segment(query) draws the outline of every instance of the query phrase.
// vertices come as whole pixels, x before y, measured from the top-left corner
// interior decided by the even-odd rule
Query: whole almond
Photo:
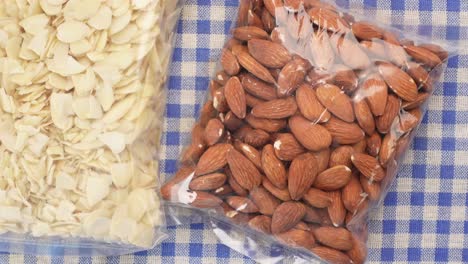
[[[313,86],[314,86],[319,83],[333,83],[333,74],[328,71],[323,70],[315,68],[314,68],[310,70],[305,80],[307,83]]]
[[[227,164],[227,158],[228,152],[233,149],[232,145],[228,144],[217,144],[207,149],[205,153],[201,156],[196,168],[195,175],[202,175],[211,173],[221,169]]]
[[[240,185],[234,177],[233,177],[232,173],[228,167],[227,169],[226,167],[225,172],[228,177],[228,182],[230,186],[237,195],[242,196],[246,196],[248,195],[248,191]]]
[[[308,71],[311,67],[310,63],[302,58],[296,57],[284,66],[280,73],[278,80],[278,89],[277,93],[279,97],[284,97],[289,96],[297,89],[299,85],[303,83],[306,75]]]
[[[359,178],[359,173],[353,173],[351,177],[351,179],[345,187],[343,187],[342,192],[342,197],[343,203],[346,209],[350,212],[355,213],[358,209],[363,200],[367,197],[363,196],[363,192]]]
[[[379,154],[382,143],[382,139],[379,133],[378,132],[374,132],[373,134],[368,137],[367,136],[366,142],[367,140],[367,147],[366,149],[370,156],[378,156]]]
[[[213,101],[209,100],[208,100],[201,109],[200,112],[200,120],[199,122],[200,126],[205,127],[208,122],[210,119],[215,117],[216,116],[216,112],[214,107],[213,105]]]
[[[209,88],[208,88],[210,92],[210,94],[213,98],[215,95],[216,91],[218,91],[221,87],[221,85],[214,80],[211,80],[209,84]]]
[[[409,62],[407,68],[407,73],[414,79],[418,86],[418,88],[422,88],[425,91],[431,93],[433,90],[433,83],[434,81],[430,75],[420,64],[413,62]]]
[[[195,165],[206,150],[206,146],[203,144],[196,144],[192,143],[183,153],[181,160],[181,163],[185,165]]]
[[[226,199],[227,203],[233,208],[237,211],[239,211],[245,213],[255,213],[259,211],[258,207],[249,199],[245,197],[239,196],[231,196]]]
[[[378,62],[378,68],[380,73],[388,85],[398,96],[407,101],[414,101],[417,99],[418,91],[417,86],[414,80],[405,72],[399,68],[392,64],[387,62]]]
[[[202,176],[196,178],[191,181],[189,187],[191,190],[198,191],[205,191],[214,190],[222,186],[223,186],[227,179],[226,175],[221,173],[212,173],[214,174],[210,174]]]
[[[243,141],[248,133],[254,129],[249,125],[244,124],[239,128],[237,129],[233,135],[234,138],[239,140]]]
[[[357,87],[359,80],[354,71],[346,66],[342,65],[336,65],[333,69],[334,73],[333,82],[336,86],[343,90],[345,93],[350,94],[354,92],[357,88]]]
[[[224,117],[224,121],[223,122],[226,128],[231,131],[235,131],[242,126],[243,123],[242,120],[237,117],[233,112],[229,111]]]
[[[295,229],[291,229],[291,230],[278,234],[276,236],[280,241],[284,243],[293,247],[299,247],[309,249],[313,248],[316,244],[315,243],[314,237],[310,232],[302,230]]]
[[[205,192],[200,191],[196,191],[192,193],[193,195],[193,199],[190,203],[190,205],[199,208],[215,208],[219,206],[222,202],[222,200],[216,196],[212,194]]]
[[[247,25],[248,21],[248,15],[250,8],[250,0],[240,0],[239,2],[239,6],[237,20],[237,26],[243,26]]]
[[[344,19],[339,16],[339,14],[329,9],[318,7],[314,7],[309,10],[308,13],[312,22],[322,28],[330,31],[343,33],[349,31],[349,24]]]
[[[364,131],[357,124],[353,123],[348,123],[341,120],[337,118],[332,117],[324,126],[329,132],[333,138],[333,141],[337,143],[342,145],[349,144],[354,144],[364,139],[365,135]]]
[[[384,169],[381,166],[378,160],[374,157],[364,154],[359,153],[355,153],[351,158],[352,161],[355,167],[365,176],[370,179],[374,181],[380,181],[384,178],[386,174]]]
[[[246,102],[247,106],[251,107],[251,108],[255,107],[255,106],[265,102],[265,101],[256,97],[251,95],[252,94],[246,93]]]
[[[277,97],[276,88],[269,84],[257,78],[251,74],[246,74],[242,79],[242,84],[245,90],[252,95],[258,98],[265,100],[270,100],[277,99]]]
[[[329,148],[328,148],[315,152],[311,153],[314,155],[317,161],[318,165],[317,170],[318,168],[318,173],[320,173],[327,169],[328,168],[331,152]]]
[[[272,133],[277,132],[283,129],[287,126],[287,124],[286,120],[282,119],[272,119],[260,118],[256,117],[251,114],[248,114],[245,120],[248,124],[254,128],[264,130],[264,131]]]
[[[335,53],[330,43],[329,34],[325,31],[320,31],[312,33],[310,39],[311,39],[310,46],[310,52],[312,56],[314,63],[314,67],[321,70],[327,71],[331,70],[335,61]]]
[[[355,264],[364,264],[368,253],[366,244],[362,241],[353,236],[353,245],[352,249],[347,251],[347,254]]]
[[[438,45],[434,44],[422,44],[418,47],[424,48],[437,55],[441,61],[445,61],[448,57],[449,56],[448,52]]]
[[[262,167],[265,174],[268,179],[278,188],[283,189],[287,187],[287,177],[286,170],[282,162],[277,158],[275,154],[273,145],[269,144],[264,147],[262,153]]]
[[[347,122],[353,122],[355,119],[352,103],[350,98],[346,94],[342,92],[340,88],[334,85],[328,84],[319,85],[316,89],[316,93],[317,97],[320,102],[326,109],[339,118]]]
[[[338,250],[342,250],[346,251],[352,249],[353,245],[352,235],[351,232],[344,228],[329,227],[321,227],[315,230],[314,231],[314,235],[317,240],[322,244]]]
[[[229,111],[229,107],[224,93],[224,89],[223,88],[219,88],[218,90],[214,92],[213,97],[213,106],[218,112],[223,113]]]
[[[259,62],[265,66],[269,68],[282,68],[291,60],[291,56],[288,51],[285,47],[279,44],[266,40],[257,39],[253,39],[248,42],[248,48],[251,55]]]
[[[383,138],[379,155],[379,160],[381,165],[385,167],[387,163],[395,157],[398,138],[397,137],[394,133],[389,133]]]
[[[258,170],[252,162],[243,155],[236,150],[231,148],[227,155],[227,162],[234,178],[239,184],[239,185],[248,190],[252,190],[255,186],[259,186],[262,181],[262,176]]]
[[[240,71],[240,66],[236,58],[229,49],[223,49],[222,53],[221,54],[220,62],[223,68],[226,73],[232,76],[237,75]]]
[[[311,207],[306,207],[306,213],[304,217],[304,221],[308,223],[312,223],[319,224],[322,222],[322,217],[318,211],[318,210]],[[310,230],[310,226],[308,229]]]
[[[289,169],[288,174],[288,188],[290,195],[293,200],[298,200],[302,198],[307,191],[311,186],[315,179],[318,173],[317,169],[318,165],[314,155],[309,153],[305,153],[295,158],[292,162]]]
[[[365,138],[362,139],[358,142],[352,145],[353,148],[355,153],[365,153],[367,146],[367,142]]]
[[[208,123],[205,129],[204,134],[204,138],[206,143],[210,146],[211,146],[219,142],[222,137],[224,136],[225,132],[223,123],[218,119],[211,119]]]
[[[271,33],[276,26],[276,23],[275,18],[268,12],[269,11],[265,9],[262,11],[261,18],[262,22],[266,31]]]
[[[269,12],[272,16],[276,16],[276,8],[284,7],[282,6],[284,5],[282,0],[264,0],[263,2],[265,6],[265,7]]]
[[[375,25],[365,22],[357,22],[352,25],[352,30],[354,35],[359,39],[372,41],[374,39],[379,39],[383,38],[383,33],[382,29]]]
[[[400,121],[399,129],[402,133],[406,133],[414,129],[420,122],[422,118],[422,112],[418,107],[407,112],[402,112],[399,119]]]
[[[351,157],[353,155],[354,151],[353,147],[345,145],[343,146],[337,147],[336,149],[332,151],[330,156],[329,163],[329,167],[334,167],[339,165],[343,165],[348,167],[349,168],[353,167],[352,166]]]
[[[237,46],[233,47],[233,53],[237,58],[241,66],[258,78],[268,83],[270,83],[274,84],[275,80],[267,68],[266,68],[252,57],[245,46]]]
[[[412,138],[411,135],[413,133],[411,133],[404,136],[397,140],[396,146],[394,151],[394,155],[395,159],[399,159],[402,158],[408,148]],[[381,162],[382,165],[382,163],[382,158],[380,158]],[[386,166],[386,164],[385,164],[382,166]]]
[[[161,196],[166,200],[170,201],[179,202],[179,196],[178,198],[179,189],[181,185],[185,185],[194,177],[194,173],[195,167],[191,166],[182,166],[177,172],[174,176],[174,177],[169,180],[165,182],[161,189]]]
[[[276,156],[281,160],[286,161],[291,161],[296,157],[306,151],[293,135],[289,133],[282,133],[278,135],[277,135],[276,139],[274,143],[274,147]]]
[[[312,206],[316,208],[325,208],[331,205],[332,201],[327,192],[314,188],[310,188],[304,196],[303,199],[305,201]]]
[[[370,74],[362,84],[358,94],[362,97],[366,99],[372,112],[376,116],[380,116],[384,114],[388,96],[388,89],[387,85],[383,79],[377,74]]]
[[[376,119],[376,126],[379,132],[383,134],[388,133],[390,130],[394,122],[398,120],[395,119],[397,118],[401,108],[401,102],[397,97],[393,95],[389,95],[387,102],[387,105],[386,105],[384,114]]]
[[[354,110],[357,121],[361,128],[369,135],[373,134],[375,130],[375,123],[373,115],[370,108],[368,104],[364,98],[355,98],[354,101]]]
[[[240,81],[237,77],[231,77],[226,84],[224,89],[224,93],[226,98],[227,103],[232,112],[240,119],[244,119],[246,115],[246,101],[245,94],[244,90]]]
[[[271,216],[279,206],[280,205],[280,201],[265,189],[261,187],[257,187],[250,191],[250,197],[252,200],[257,206],[258,207],[261,214],[267,215]]]
[[[238,140],[236,140],[234,144],[235,148],[239,151],[246,157],[260,170],[262,170],[262,163],[261,158],[262,154],[255,148]]]
[[[343,165],[339,165],[328,169],[324,171],[317,176],[313,185],[316,188],[326,191],[332,191],[340,189],[346,185],[350,181],[351,177],[351,169]]]
[[[262,130],[258,129],[254,129],[247,132],[244,139],[244,142],[254,147],[258,148],[262,147],[270,141],[270,135],[266,132]]]
[[[406,102],[408,101],[403,102],[402,106],[404,110],[410,110],[419,107],[425,103],[430,96],[430,94],[426,92],[420,92],[417,97],[415,101],[411,102]]]
[[[214,190],[213,189],[213,194],[217,195],[219,197],[234,193],[233,192],[233,190],[229,184],[226,184],[222,186]]]
[[[226,217],[235,224],[242,225],[244,225],[250,221],[252,217],[251,215],[237,211],[230,206],[226,203],[223,202],[220,206],[216,208],[218,212],[222,213]]]
[[[291,199],[289,192],[287,188],[281,189],[275,186],[269,179],[265,177],[262,184],[264,188],[274,196],[279,199],[283,201],[290,201]]]
[[[328,147],[331,145],[332,138],[329,131],[319,124],[315,124],[301,116],[294,116],[289,119],[289,126],[296,139],[307,149],[313,151],[318,151]]]
[[[368,199],[371,201],[378,201],[380,198],[381,192],[381,188],[380,183],[371,181],[366,177],[362,175],[360,175],[360,181],[363,191],[368,194]]]
[[[319,123],[325,122],[329,120],[331,116],[327,109],[318,101],[315,91],[310,85],[304,84],[297,89],[296,96],[296,101],[299,109],[303,116],[313,122],[321,122]]]
[[[437,66],[442,63],[442,62],[438,56],[429,50],[422,47],[414,46],[409,45],[405,47],[406,52],[416,61],[421,63],[432,68],[436,67]]]
[[[362,70],[368,68],[371,64],[370,60],[368,56],[361,48],[358,41],[354,39],[347,36],[343,37],[338,35],[334,35],[331,39],[332,43],[332,47],[336,50],[335,51],[340,57],[344,64],[351,68],[353,70]]]
[[[251,219],[248,224],[251,228],[256,230],[267,234],[271,234],[271,217],[264,215],[260,215]]]
[[[219,85],[224,86],[227,82],[230,77],[226,72],[222,70],[222,71],[217,72],[215,76],[215,80]]]
[[[332,200],[332,204],[328,207],[328,212],[332,223],[334,227],[339,227],[344,225],[344,223],[346,215],[346,209],[344,206],[341,196],[341,191],[337,190],[339,191],[334,191],[329,193],[330,196]]]
[[[263,29],[253,26],[245,26],[243,27],[238,27],[233,30],[232,33],[235,38],[240,40],[243,41],[248,41],[252,39],[268,39],[269,36],[267,32],[266,33]]]
[[[291,97],[283,99],[277,99],[265,102],[255,106],[251,112],[252,115],[259,118],[276,119],[281,119],[289,117],[296,113],[297,109],[297,105],[295,99]]]
[[[302,220],[305,215],[306,211],[306,207],[302,203],[289,201],[290,202],[285,202],[279,205],[274,212],[272,218],[272,224],[271,229],[273,234],[279,234],[287,231],[291,229],[295,226]]]
[[[312,252],[319,257],[331,263],[340,264],[349,264],[353,263],[349,256],[338,250],[323,246],[319,246],[312,249]]]
[[[248,26],[252,26],[257,27],[263,29],[263,23],[259,16],[252,10],[249,10],[248,15]]]

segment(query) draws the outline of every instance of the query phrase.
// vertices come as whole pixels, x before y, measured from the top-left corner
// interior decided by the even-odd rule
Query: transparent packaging
[[[46,0],[26,1],[2,0],[0,5],[0,243],[2,252],[32,254],[92,256],[97,255],[121,255],[148,249],[165,239],[165,216],[157,190],[160,186],[158,171],[159,138],[165,103],[167,74],[174,44],[175,31],[183,1],[163,0]]]
[[[222,243],[262,263],[276,263],[292,257],[296,264],[325,261],[332,263],[364,263],[367,257],[367,224],[369,211],[381,204],[398,171],[399,165],[426,111],[427,102],[433,92],[450,56],[455,55],[455,49],[439,38],[409,34],[374,20],[372,8],[357,12],[340,8],[329,2],[314,0],[303,1],[281,0],[240,0],[237,21],[219,59],[219,70],[209,84],[209,98],[202,108],[200,117],[192,130],[192,140],[181,154],[178,172],[164,184],[161,190],[163,198],[170,202],[171,216],[183,222],[187,214],[176,215],[179,207],[196,209],[206,214],[214,232]]]

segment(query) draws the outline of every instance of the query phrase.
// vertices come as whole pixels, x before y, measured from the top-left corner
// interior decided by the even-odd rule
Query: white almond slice
[[[28,46],[28,48],[34,52],[39,56],[43,56],[43,55],[45,51],[46,45],[49,38],[49,33],[47,30],[43,30],[43,31],[34,36],[31,40]]]
[[[7,32],[1,29],[0,30],[0,48],[5,49],[6,46],[8,41],[9,37]]]
[[[96,239],[101,239],[105,238],[110,234],[111,219],[110,219],[106,217],[92,217],[94,218],[89,218],[84,221],[83,226],[84,230],[87,235]]]
[[[110,234],[119,238],[124,241],[128,241],[129,237],[132,235],[137,232],[137,225],[136,221],[130,218],[126,217],[113,217],[111,223]]]
[[[70,175],[64,172],[61,172],[57,175],[56,180],[56,184],[55,182],[56,188],[57,188],[65,190],[73,190],[76,188],[77,184],[76,180]]]
[[[72,108],[73,98],[71,94],[53,93],[50,98],[50,102],[51,116],[53,122],[55,126],[63,130],[67,130],[71,128],[73,124],[73,117],[72,119],[73,112]]]
[[[43,30],[49,22],[49,17],[44,14],[37,14],[39,15],[30,16],[20,21],[19,24],[26,32],[32,35],[36,35],[38,33],[43,31]]]
[[[108,112],[111,108],[115,100],[114,93],[113,89],[111,84],[105,81],[102,84],[97,86],[96,89],[96,97],[99,102],[101,105],[103,110]]]
[[[116,6],[115,7],[113,3],[113,13],[114,17],[119,17],[126,13],[129,9],[130,11],[130,0],[124,0],[122,1],[121,1],[120,5]]]
[[[49,0],[39,0],[40,7],[41,7],[44,12],[45,13],[49,16],[54,16],[59,15],[62,9],[62,4],[51,4]],[[51,1],[54,2],[56,1]]]
[[[112,177],[113,183],[116,187],[120,188],[123,188],[127,187],[130,182],[131,179],[133,174],[132,167],[131,163],[115,163],[111,165],[110,170]]]
[[[134,50],[131,49],[117,52],[113,52],[108,55],[103,61],[103,63],[110,65],[114,65],[120,69],[125,69],[129,67],[135,60],[135,54]]]
[[[2,206],[4,205],[0,206],[0,221],[13,222],[19,222],[22,220],[22,216],[19,207],[9,206]]]
[[[102,5],[99,9],[95,15],[88,20],[88,24],[92,27],[98,30],[103,30],[107,29],[111,26],[112,20],[112,11],[108,6],[104,5]]]
[[[89,41],[85,39],[83,39],[78,41],[77,41],[70,44],[70,50],[72,55],[76,57],[79,57],[84,55],[88,52],[92,50],[93,47]]]
[[[16,74],[21,74],[25,72],[25,71],[19,60],[14,59],[10,59],[8,58],[4,60],[4,68],[3,72],[11,75]]]
[[[128,96],[115,104],[104,116],[102,120],[105,124],[110,124],[115,122],[119,120],[125,116],[130,110],[133,106],[134,108],[137,99],[136,95],[132,94],[132,95]]]
[[[16,106],[15,101],[12,96],[8,95],[5,91],[5,89],[0,89],[0,103],[1,107],[5,112],[10,113],[12,114],[16,112]]]
[[[121,31],[129,25],[131,18],[132,14],[131,10],[126,10],[126,13],[122,14],[124,15],[114,17],[111,24],[109,31],[110,35],[113,35]]]
[[[108,147],[114,154],[118,154],[122,152],[125,148],[126,147],[125,136],[124,134],[117,132],[107,132],[109,133],[105,133],[98,136],[98,139]]]
[[[104,52],[105,49],[108,43],[108,31],[101,31],[99,35],[98,36],[95,47],[95,51],[98,52]]]
[[[153,191],[141,189],[135,189],[129,194],[127,202],[129,211],[128,212],[130,217],[131,217],[138,222],[149,209],[152,209],[150,204],[150,198],[152,198],[150,192],[153,193]]]
[[[31,235],[35,237],[41,237],[49,235],[49,234],[51,231],[50,227],[48,224],[41,221],[37,221],[31,225]]]
[[[132,8],[135,9],[142,9],[148,6],[150,2],[154,1],[152,0],[132,0]]]
[[[111,39],[112,43],[119,44],[123,44],[131,42],[138,34],[138,28],[135,24],[131,24],[119,32],[111,36]]]
[[[45,1],[51,5],[61,5],[67,2],[67,0],[47,0]]]
[[[21,132],[17,132],[16,140],[15,145],[15,152],[20,153],[22,152],[25,147],[29,137],[28,133]]]
[[[9,38],[6,44],[5,51],[8,57],[9,58],[14,59],[18,58],[23,40],[21,37],[13,37]]]
[[[103,116],[103,112],[100,104],[97,99],[93,96],[89,96],[85,97],[74,97],[72,107],[75,113],[79,118],[84,120],[87,119],[99,119]]]
[[[30,138],[29,137],[28,146],[29,150],[37,156],[40,156],[43,151],[49,140],[49,138],[48,136],[41,133],[39,133],[34,136]]]
[[[59,204],[56,211],[56,219],[59,221],[73,221],[73,212],[75,211],[76,207],[74,204],[67,200],[61,200]]]
[[[157,21],[159,20],[159,14],[149,11],[148,11],[139,16],[136,20],[136,24],[137,24],[139,28],[143,30],[152,29]]]
[[[69,44],[58,41],[57,41],[54,46],[53,53],[53,60],[55,64],[60,65],[68,58],[69,52]]]
[[[101,5],[101,1],[99,0],[71,0],[69,1],[68,1],[64,8],[64,14],[65,18],[70,19],[76,19],[82,21],[90,18],[95,15]]]
[[[60,64],[56,64],[54,60],[48,60],[47,63],[48,69],[53,72],[57,73],[63,76],[69,76],[77,74],[82,72],[86,70],[86,67],[78,62],[72,57],[71,56],[67,56],[67,58]]]
[[[105,178],[97,176],[90,176],[92,177],[88,177],[87,181],[86,190],[86,197],[88,202],[91,207],[93,207],[98,203],[108,196],[110,189],[108,183],[108,182]]]
[[[45,204],[43,208],[41,209],[39,213],[38,218],[43,220],[49,223],[51,223],[55,221],[56,212],[56,208],[53,206],[49,204]]]
[[[96,78],[93,70],[89,68],[88,68],[85,73],[77,75],[73,75],[72,78],[73,83],[75,88],[75,94],[79,96],[85,96],[90,95],[96,85]]]
[[[146,225],[142,224],[138,224],[136,231],[132,234],[130,236],[129,241],[133,244],[140,247],[145,248],[149,248],[153,247],[154,243],[154,237],[155,235],[154,228],[151,226]]]
[[[74,122],[75,126],[80,129],[84,130],[88,130],[91,129],[91,122],[88,120],[84,120],[77,117],[75,117]]]
[[[57,38],[61,41],[65,43],[70,43],[78,41],[83,39],[89,34],[90,30],[90,28],[84,23],[79,21],[75,21],[71,20],[72,21],[66,21],[57,28]]]
[[[57,90],[61,90],[68,91],[72,89],[73,89],[74,85],[70,77],[64,77],[58,74],[52,73],[48,75],[48,81],[47,83]]]
[[[120,81],[122,77],[116,65],[114,65],[100,62],[95,64],[92,68],[96,74],[100,77],[103,82],[108,83],[114,85]]]

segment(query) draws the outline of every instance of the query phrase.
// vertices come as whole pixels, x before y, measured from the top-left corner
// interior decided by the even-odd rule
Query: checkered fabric
[[[373,213],[370,220],[369,263],[468,263],[468,48],[464,48],[460,55],[450,60],[442,83],[430,101],[429,110],[407,155],[398,177],[389,192],[383,207]],[[219,52],[225,41],[237,8],[238,0],[187,0],[178,30],[178,35],[170,79],[165,129],[163,140],[161,172],[165,178],[176,170],[176,160],[182,148],[188,141],[191,127],[205,98],[208,81],[214,70]],[[109,263],[116,264],[177,263],[255,263],[219,243],[207,224],[196,223],[177,227],[168,227],[170,238],[151,251],[120,257],[39,256],[31,256],[0,254],[0,263],[67,263]],[[351,7],[362,4],[376,7],[375,15],[392,24],[404,24],[420,33],[454,41],[468,39],[468,0],[345,0],[344,4]]]

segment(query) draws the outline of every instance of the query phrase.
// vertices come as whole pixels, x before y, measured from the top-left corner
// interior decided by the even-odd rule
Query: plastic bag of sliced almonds
[[[261,262],[275,263],[291,256],[299,257],[307,263],[319,259],[334,263],[362,263],[366,260],[367,222],[368,212],[380,204],[397,173],[400,162],[425,112],[425,106],[451,53],[431,40],[406,35],[378,23],[361,20],[332,5],[315,0],[301,1],[283,0],[241,0],[237,22],[219,60],[221,69],[209,84],[210,98],[201,110],[201,115],[192,132],[192,141],[181,155],[179,171],[161,188],[162,196],[173,205],[199,209],[209,214],[215,232],[222,242],[234,249]],[[285,246],[286,251],[277,251],[277,245]]]

